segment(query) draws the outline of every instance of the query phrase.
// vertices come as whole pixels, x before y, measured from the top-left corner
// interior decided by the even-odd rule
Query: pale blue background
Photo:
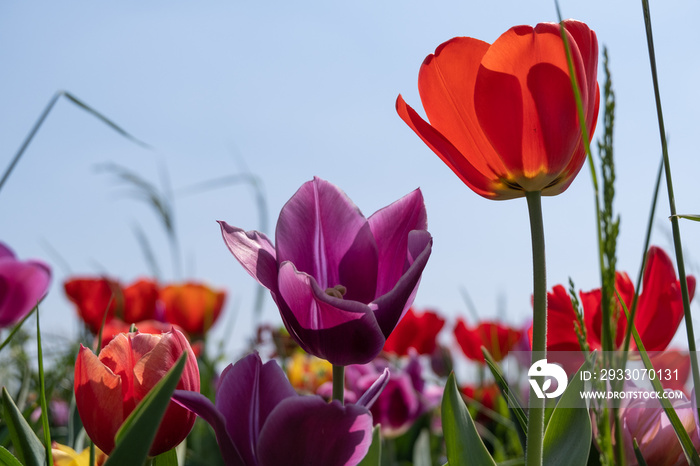
[[[416,85],[418,69],[424,57],[452,36],[468,35],[491,42],[511,26],[557,20],[553,2],[479,1],[233,2],[103,2],[85,1],[3,2],[0,11],[0,168],[4,169],[54,92],[65,88],[156,148],[149,152],[124,139],[64,99],[59,102],[0,195],[1,238],[23,258],[40,257],[54,265],[52,290],[42,309],[46,331],[72,336],[78,331],[72,308],[63,295],[62,282],[70,274],[109,274],[127,283],[149,272],[131,229],[135,223],[146,229],[168,278],[197,278],[230,291],[225,316],[214,332],[214,341],[225,337],[230,358],[236,356],[252,333],[253,282],[224,247],[215,219],[248,229],[260,227],[250,187],[240,185],[177,200],[177,221],[187,271],[183,277],[174,276],[165,237],[149,208],[127,197],[113,178],[95,170],[96,165],[112,160],[157,183],[159,162],[167,166],[174,189],[241,171],[240,159],[263,180],[269,203],[270,234],[280,208],[302,183],[317,175],[339,185],[367,215],[419,186],[424,192],[435,246],[416,301],[419,308],[432,307],[449,316],[468,315],[458,288],[466,287],[482,318],[501,318],[515,326],[524,323],[530,314],[531,256],[526,204],[524,200],[497,202],[481,199],[462,184],[396,115],[393,102],[400,92],[411,106],[421,108]],[[623,214],[618,267],[636,277],[660,147],[640,2],[562,1],[563,15],[587,22],[609,48],[618,106],[615,144],[618,174],[617,210]],[[700,8],[696,1],[669,1],[652,4],[663,99],[679,213],[700,213],[697,186],[700,65],[696,21]],[[544,198],[549,285],[567,282],[569,275],[585,291],[599,286],[592,187],[587,165],[568,191],[556,198]],[[700,224],[682,223],[689,272],[698,274]],[[664,189],[652,242],[672,252],[667,198]],[[274,305],[268,297],[262,320],[280,323]],[[223,334],[236,306],[239,310],[232,336]],[[49,248],[59,251],[71,270],[60,264]]]

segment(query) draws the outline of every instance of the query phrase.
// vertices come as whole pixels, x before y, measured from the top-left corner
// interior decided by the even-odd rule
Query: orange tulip
[[[173,330],[169,333],[158,335],[136,333],[120,333],[97,356],[89,349],[82,346],[77,358],[74,377],[76,405],[87,434],[102,451],[110,455],[115,445],[114,438],[121,425],[137,405],[174,364],[184,352],[188,352],[188,358],[177,388],[198,392],[200,387],[199,372],[196,360],[188,341],[180,331]],[[188,435],[195,421],[195,415],[172,401],[161,423],[149,453],[152,457],[174,448]]]
[[[555,195],[565,191],[579,171],[585,159],[582,135],[564,47],[558,24],[542,23],[535,26],[516,26],[504,33],[492,44],[468,37],[456,37],[442,44],[424,60],[419,73],[418,84],[421,100],[430,123],[425,122],[399,95],[396,104],[398,114],[460,179],[479,195],[496,200],[524,197],[526,192],[540,191],[544,195]],[[568,19],[565,23],[566,37],[569,43],[589,136],[593,134],[596,124],[600,97],[596,80],[598,47],[595,33],[583,23]]]
[[[178,325],[191,335],[203,335],[214,324],[221,312],[226,296],[225,291],[214,290],[202,284],[194,283],[187,283],[179,285],[169,285],[160,290],[160,298],[164,307],[165,320],[170,323]]]

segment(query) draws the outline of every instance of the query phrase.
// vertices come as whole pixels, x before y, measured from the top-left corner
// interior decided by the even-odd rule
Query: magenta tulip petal
[[[231,252],[249,274],[253,277],[262,285],[274,292],[276,291],[277,275],[277,264],[275,248],[264,234],[256,231],[245,231],[239,228],[230,226],[225,222],[219,221],[224,241]]]
[[[366,408],[354,405],[343,406],[337,401],[328,403],[318,396],[288,398],[281,402],[270,415],[261,432],[257,449],[260,466],[296,465],[315,466],[349,466],[358,464],[368,451],[372,437],[372,416]]]
[[[258,441],[259,432],[272,409],[284,399],[298,396],[275,361],[271,361],[263,365],[258,353],[253,353],[226,368],[222,374],[216,400],[216,408],[226,420],[226,428],[246,465],[256,464],[255,455],[255,446]]]
[[[416,294],[421,275],[426,265],[430,255],[432,246],[432,237],[426,230],[416,230],[409,233],[407,261],[410,265],[391,291],[380,297],[371,304],[375,307],[375,314],[379,325],[386,338],[391,333],[398,322],[411,305]]]
[[[418,189],[376,213],[368,221],[341,189],[316,177],[302,185],[282,209],[277,223],[275,247],[258,232],[247,232],[221,223],[223,237],[230,250],[249,273],[270,290],[286,328],[292,337],[305,351],[338,365],[361,364],[369,362],[379,354],[387,337],[413,301],[422,271],[430,254],[432,240],[427,230],[427,221],[422,194]]]
[[[226,420],[210,400],[200,393],[183,390],[175,390],[172,397],[173,401],[196,414],[212,426],[214,430],[221,454],[224,461],[227,466],[245,466],[226,428]]]
[[[282,313],[291,333],[300,341],[304,342],[305,350],[334,364],[343,365],[368,362],[376,356],[383,346],[385,339],[369,306],[359,302],[332,297],[319,287],[314,278],[305,273],[297,271],[293,263],[285,262],[279,270],[279,293],[285,302],[294,304],[294,308],[283,309]]]
[[[51,272],[48,266],[38,261],[20,261],[15,259],[10,250],[3,246],[3,250],[0,256],[0,328],[15,324],[28,314],[39,302],[44,296],[48,290],[51,277]]]
[[[380,376],[365,392],[356,403],[358,405],[364,407],[368,409],[372,407],[372,406],[379,397],[389,381],[390,372],[388,368],[384,368],[384,370]]]
[[[417,189],[395,202],[373,214],[368,220],[379,251],[379,267],[376,295],[382,295],[392,290],[405,271],[408,267],[406,254],[409,232],[416,230],[427,230],[427,216],[423,197],[421,191]]]
[[[4,243],[0,242],[0,259],[6,258],[10,258],[14,259],[16,257],[13,251],[7,246]]]
[[[289,261],[295,264],[297,270],[307,273],[315,278],[322,290],[342,284],[358,300],[368,303],[374,297],[376,285],[377,263],[376,243],[364,217],[359,210],[345,194],[332,184],[315,177],[313,180],[305,183],[283,207],[277,224],[276,235],[277,259],[279,264]]]

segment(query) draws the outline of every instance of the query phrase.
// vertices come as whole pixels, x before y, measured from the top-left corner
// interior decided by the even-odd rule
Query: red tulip
[[[559,25],[550,23],[543,23],[536,26],[516,26],[504,33],[492,44],[468,37],[456,37],[442,44],[424,60],[419,73],[418,86],[422,103],[430,123],[425,122],[399,95],[396,104],[398,114],[463,182],[478,194],[491,199],[507,199],[525,196],[526,191],[541,191],[543,195],[555,195],[565,191],[586,160],[575,100]],[[565,26],[585,116],[585,124],[591,137],[596,125],[599,102],[599,89],[596,81],[598,48],[596,36],[584,23],[567,19]]]
[[[198,392],[200,387],[197,362],[190,346],[183,334],[175,329],[168,333],[159,335],[135,333],[119,334],[97,356],[89,349],[81,346],[76,362],[74,379],[76,405],[87,434],[102,451],[108,454],[114,449],[114,438],[120,426],[136,406],[176,362],[183,352],[187,352],[188,358],[177,388]],[[189,434],[197,416],[171,401],[148,454],[154,456],[174,448]]]
[[[64,283],[64,287],[66,294],[71,301],[76,305],[78,314],[81,319],[94,334],[98,333],[106,311],[107,313],[107,320],[114,316],[123,306],[124,297],[121,285],[116,281],[105,278],[75,278],[69,280]]]
[[[148,279],[140,279],[123,289],[124,299],[124,305],[123,320],[128,323],[133,323],[153,319],[156,313],[156,303],[158,299],[159,291],[157,283]]]
[[[502,360],[519,340],[522,336],[522,332],[508,327],[496,322],[481,322],[476,328],[469,328],[462,319],[458,319],[454,332],[456,339],[466,356],[470,359],[481,362],[485,362],[481,347],[485,347],[491,354],[496,361]]]
[[[668,346],[683,318],[684,314],[679,282],[676,278],[674,266],[668,255],[658,247],[652,246],[647,253],[647,262],[643,278],[643,288],[638,301],[635,319],[635,326],[647,351],[663,351]],[[574,328],[576,317],[569,295],[562,285],[556,285],[548,295],[548,351],[579,351],[580,347]],[[597,289],[588,292],[580,292],[581,304],[583,306],[588,345],[593,349],[601,349],[601,329],[602,325],[601,290]],[[616,288],[628,309],[632,304],[634,293],[634,287],[628,275],[623,272],[618,272],[616,278]],[[622,345],[627,327],[627,320],[622,308],[618,307],[619,314],[614,339],[614,346],[618,347]],[[690,299],[693,298],[696,282],[694,276],[687,276]],[[636,349],[633,340],[629,349]]]
[[[446,321],[436,313],[431,311],[426,311],[421,314],[414,313],[413,308],[409,308],[394,330],[387,339],[384,347],[384,351],[396,354],[400,356],[408,355],[409,348],[414,348],[420,354],[430,354],[435,350],[436,344],[436,337]]]
[[[226,296],[226,291],[218,291],[198,283],[187,283],[179,285],[169,285],[160,290],[160,298],[164,307],[165,321],[178,325],[192,335],[203,335],[215,323],[221,312]]]
[[[102,331],[102,342],[101,349],[106,346],[118,335],[122,333],[128,333],[133,323],[140,334],[153,334],[158,335],[170,332],[174,328],[181,332],[187,339],[188,335],[180,327],[173,324],[158,321],[153,319],[136,322],[127,323],[118,318],[111,318],[105,325]],[[197,352],[193,346],[193,350],[197,356]]]

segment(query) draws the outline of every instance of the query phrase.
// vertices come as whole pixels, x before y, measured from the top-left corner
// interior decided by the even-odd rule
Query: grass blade
[[[679,225],[676,209],[666,134],[662,110],[656,62],[650,13],[648,0],[642,0],[642,7],[645,24],[650,65],[652,76],[661,144],[664,163],[666,185],[668,194],[674,246],[681,290],[688,343],[688,347],[691,359],[691,367],[694,387],[700,387],[700,370],[698,363],[689,297]],[[700,390],[695,390],[695,396],[700,416]]]
[[[670,401],[666,398],[659,396],[658,398],[669,420],[675,431],[682,448],[690,465],[695,466],[700,466],[700,458],[688,434],[673,407]],[[642,360],[646,369],[650,371],[654,370],[653,366],[650,360],[635,326],[633,326],[633,337]],[[658,393],[663,393],[664,390],[660,382],[657,378],[650,379],[654,390]],[[630,319],[630,314],[624,302],[616,290],[617,298],[623,309],[628,320]]]
[[[647,464],[639,448],[639,446],[636,438],[634,438],[633,441],[633,445],[635,456],[639,465],[640,466],[647,466]]]
[[[48,416],[48,406],[46,398],[45,383],[45,378],[43,366],[43,356],[42,349],[40,325],[39,310],[37,304],[36,308],[37,312],[37,343],[38,361],[39,383],[39,398],[41,409],[41,418],[44,437],[44,442],[47,460],[47,464],[53,464],[53,459],[51,447],[51,439]]]
[[[89,106],[67,91],[60,90],[55,93],[34,125],[20,147],[0,180],[0,191],[32,140],[55,105],[62,96],[98,119],[126,138],[140,146],[148,149],[152,148],[150,146],[136,138],[109,119],[93,108]]]

